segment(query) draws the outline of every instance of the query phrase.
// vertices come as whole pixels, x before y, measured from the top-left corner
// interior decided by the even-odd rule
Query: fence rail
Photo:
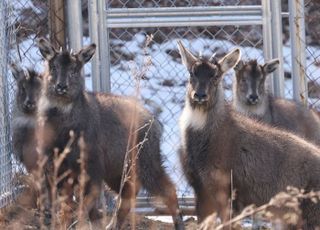
[[[231,6],[209,7],[202,7],[198,6],[196,7],[177,7],[173,8],[169,7],[153,8],[133,8],[109,9],[106,11],[107,19],[107,28],[114,28],[147,27],[167,27],[190,26],[206,26],[229,25],[262,25],[262,11],[261,6]]]

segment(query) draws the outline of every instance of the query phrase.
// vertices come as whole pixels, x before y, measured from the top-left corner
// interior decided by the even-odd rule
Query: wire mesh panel
[[[14,21],[15,32],[12,36],[16,39],[15,40],[12,45],[11,53],[12,61],[21,64],[25,67],[35,68],[37,70],[43,70],[40,64],[41,60],[41,56],[36,45],[36,40],[38,37],[45,36],[48,34],[49,1],[39,1],[17,0],[12,3],[13,13],[12,17]]]
[[[188,77],[188,72],[181,62],[177,46],[177,39],[181,40],[194,54],[209,58],[215,52],[218,59],[236,47],[242,49],[243,59],[258,59],[259,62],[263,62],[263,52],[262,25],[245,25],[237,26],[227,25],[225,26],[178,27],[118,28],[109,28],[108,32],[110,44],[110,70],[111,92],[123,95],[135,95],[136,89],[135,84],[137,75],[141,77],[140,98],[145,104],[158,118],[162,122],[164,129],[162,144],[162,153],[165,158],[165,165],[169,174],[177,185],[179,196],[188,196],[192,194],[192,189],[187,185],[180,167],[179,158],[177,151],[179,144],[179,118],[185,101],[185,87]],[[176,7],[209,6],[240,5],[248,3],[248,1],[115,1],[108,1],[108,9],[138,7]],[[231,70],[225,78],[224,85],[226,92],[226,100],[232,100],[232,79],[234,74]],[[255,4],[262,4],[258,0]]]
[[[64,32],[64,28],[51,29],[57,25],[49,25],[49,18],[51,22],[56,22],[63,20],[57,17],[61,16],[55,12],[60,9],[50,10],[53,6],[49,5],[55,1],[19,0],[9,1],[5,0],[0,2],[0,18],[1,22],[0,29],[0,74],[1,78],[0,85],[0,207],[6,205],[13,197],[16,191],[14,178],[16,174],[26,173],[24,167],[13,157],[12,148],[10,124],[14,105],[16,82],[14,80],[8,67],[10,63],[15,63],[24,68],[30,68],[39,71],[43,71],[43,64],[41,56],[36,45],[36,38],[48,35],[49,31],[55,31],[55,34],[50,34],[53,38],[57,37]]]
[[[306,41],[306,75],[308,87],[308,96],[309,102],[308,100],[310,106],[320,110],[320,49],[320,27],[319,23],[320,19],[320,2],[318,1],[306,0],[304,7],[301,8],[305,11],[306,38],[305,43]]]
[[[29,68],[38,71],[43,71],[42,59],[37,47],[36,46],[36,39],[41,36],[46,36],[48,32],[48,15],[49,3],[41,1],[19,0],[14,1],[8,1],[8,5],[10,8],[10,27],[11,29],[7,35],[9,40],[9,45],[7,48],[9,62],[14,63],[24,68]],[[11,71],[8,70],[7,74],[8,84],[8,90],[7,94],[10,95],[8,104],[9,112],[13,111],[15,96],[16,83],[11,75]],[[16,174],[22,174],[26,172],[24,166],[11,155],[12,163],[12,170],[13,176]]]
[[[284,61],[285,83],[285,97],[289,99],[293,99],[293,81],[298,81],[300,77],[305,79],[305,83],[302,83],[300,92],[299,93],[299,101],[303,101],[307,100],[309,106],[319,110],[319,105],[320,91],[319,82],[320,74],[319,69],[320,47],[319,40],[320,42],[319,25],[320,16],[319,12],[320,8],[320,3],[317,1],[308,0],[310,1],[296,1],[295,14],[299,17],[305,16],[305,24],[303,24],[305,37],[300,35],[299,33],[289,35],[289,21],[287,17],[283,18],[284,36],[283,52],[284,56],[283,63]],[[292,59],[293,51],[292,52],[293,47],[301,46],[298,44],[292,44],[292,38],[289,36],[297,36],[297,40],[302,39],[301,42],[305,50],[305,58],[302,63],[296,58]],[[303,70],[303,74],[294,74],[292,71],[293,65],[296,65]],[[290,11],[288,4],[283,4],[283,11]],[[292,63],[293,60],[297,61],[297,63]],[[293,12],[289,12],[290,15]],[[308,92],[305,92],[307,88]]]
[[[2,22],[0,25],[0,91],[0,207],[2,207],[8,203],[11,199],[12,191],[13,189],[11,181],[12,177],[11,164],[11,153],[10,126],[9,122],[10,120],[10,112],[9,108],[11,96],[10,80],[8,76],[7,69],[8,58],[9,48],[9,32],[10,34],[9,25],[9,9],[7,1],[0,1],[0,21]]]

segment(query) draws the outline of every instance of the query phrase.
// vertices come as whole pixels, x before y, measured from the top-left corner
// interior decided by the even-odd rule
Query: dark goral
[[[38,154],[36,148],[36,140],[35,136],[37,108],[37,103],[40,97],[41,89],[42,75],[30,69],[24,71],[22,68],[12,63],[11,68],[12,72],[17,84],[17,88],[15,100],[15,104],[13,116],[13,130],[13,137],[12,135],[13,143],[14,153],[18,160],[20,160],[29,172],[37,169],[37,164]]]
[[[129,170],[121,195],[121,203],[117,218],[117,227],[121,226],[131,207],[131,201],[136,197],[141,185],[153,195],[160,196],[168,207],[173,218],[176,228],[183,229],[183,225],[178,206],[175,187],[164,170],[160,153],[160,141],[162,130],[160,123],[145,109],[135,100],[131,98],[101,93],[92,93],[85,91],[84,78],[81,74],[81,70],[84,64],[88,62],[94,54],[96,46],[92,44],[75,54],[64,51],[58,52],[45,39],[40,39],[38,43],[42,54],[48,63],[49,76],[45,83],[44,90],[39,104],[40,116],[44,122],[44,130],[49,130],[50,135],[45,141],[42,149],[51,157],[54,146],[60,149],[64,148],[69,138],[69,131],[73,130],[77,138],[83,132],[87,155],[87,172],[90,178],[86,191],[86,195],[94,198],[93,201],[98,198],[103,179],[112,190],[119,192],[126,151],[130,152]],[[79,157],[79,147],[75,144],[64,162],[61,172],[71,168],[75,175],[79,175],[79,165],[77,161]],[[93,212],[95,208],[92,203],[87,208]],[[78,178],[74,178],[75,183]]]
[[[252,118],[294,133],[320,146],[320,120],[315,111],[308,109],[303,105],[290,100],[274,97],[267,89],[266,84],[266,80],[269,74],[273,72],[277,67],[279,63],[279,59],[275,59],[268,62],[263,65],[259,65],[255,59],[248,62],[240,61],[235,68],[236,78],[233,87],[233,105],[234,109],[243,114]]]

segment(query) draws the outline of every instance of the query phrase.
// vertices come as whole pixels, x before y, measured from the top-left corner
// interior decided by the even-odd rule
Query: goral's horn
[[[216,55],[216,51],[215,53],[212,53],[214,54],[210,57],[209,62],[212,62]]]
[[[24,75],[26,76],[26,80],[30,80],[30,76],[29,71],[25,70],[24,71]]]

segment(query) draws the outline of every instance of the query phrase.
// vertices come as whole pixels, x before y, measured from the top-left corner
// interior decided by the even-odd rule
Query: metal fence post
[[[263,40],[263,44],[264,60],[267,61],[271,59],[272,59],[273,55],[272,41],[271,14],[271,5],[269,0],[263,0],[261,1],[262,7],[262,26]],[[273,93],[274,91],[274,84],[273,80],[274,78],[272,74],[268,80],[268,87],[269,91]]]
[[[280,62],[279,66],[273,75],[273,83],[274,95],[277,97],[284,97],[284,80],[283,59],[283,52],[282,48],[283,44],[282,31],[282,26],[281,5],[281,1],[277,0],[271,0],[271,21],[272,27],[271,25],[272,39],[272,58],[279,58]]]
[[[306,50],[305,43],[305,30],[304,7],[304,0],[289,0],[289,17],[290,35],[292,52],[291,56],[292,60],[292,68],[293,90],[293,98],[295,101],[304,103],[306,106],[307,102],[307,82],[305,70],[306,63],[305,48]]]
[[[105,1],[101,0],[89,0],[88,4],[89,4],[88,8],[89,12],[89,29],[91,41],[97,44],[96,54],[93,59],[92,64],[92,80],[93,90],[95,91],[110,92],[110,65],[109,38],[109,34],[106,30],[108,29],[106,25],[105,18]]]
[[[111,88],[110,81],[110,60],[109,39],[109,33],[107,33],[106,19],[105,18],[106,8],[105,1],[103,0],[97,0],[98,2],[98,7],[99,21],[98,25],[99,37],[99,48],[101,52],[100,53],[100,71],[101,91],[104,92],[110,92]]]
[[[83,36],[82,25],[82,13],[81,0],[67,0],[67,15],[68,35],[69,47],[70,49],[79,50],[82,48],[82,40]]]
[[[98,19],[97,4],[97,0],[89,0],[88,3],[89,26],[89,30],[91,41],[92,42],[98,45],[96,52],[92,59],[92,63],[91,67],[92,73],[92,87],[94,91],[99,91],[101,90],[101,86],[100,75],[101,75],[100,70],[100,52],[99,39],[99,35],[97,26],[99,22]]]

